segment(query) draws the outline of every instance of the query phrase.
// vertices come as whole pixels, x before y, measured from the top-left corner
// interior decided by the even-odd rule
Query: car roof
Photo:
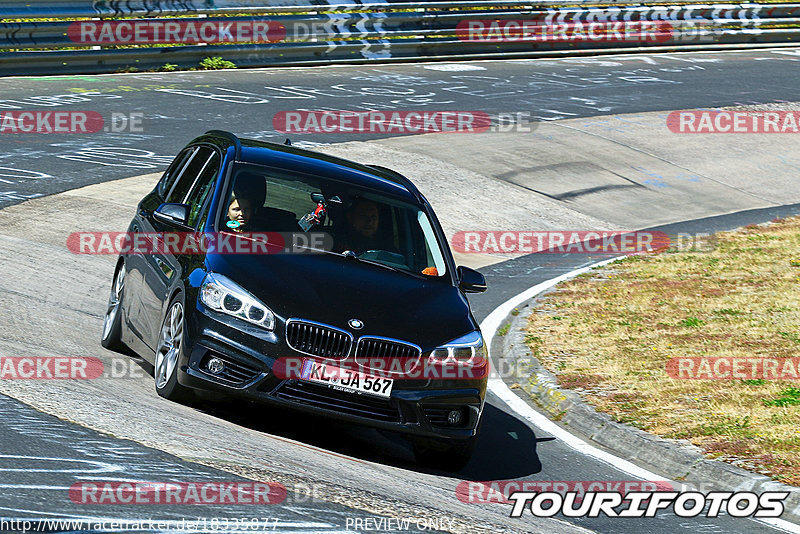
[[[283,170],[294,171],[309,175],[331,178],[398,197],[413,203],[422,203],[423,199],[414,185],[405,177],[394,171],[379,166],[365,165],[341,158],[292,146],[248,139],[241,139],[228,132],[212,131],[192,141],[193,143],[205,141],[220,145],[234,146],[236,150],[236,161],[279,168]]]

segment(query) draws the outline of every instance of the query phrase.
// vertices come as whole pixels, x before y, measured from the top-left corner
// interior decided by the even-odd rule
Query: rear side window
[[[194,185],[190,191],[188,197],[184,203],[190,205],[190,213],[188,221],[189,226],[195,227],[199,221],[215,183],[220,169],[220,155],[214,151],[206,163],[204,168],[198,176]]]
[[[168,192],[165,199],[167,203],[179,203],[186,204],[193,187],[196,186],[200,174],[203,173],[210,159],[214,152],[211,148],[205,147],[200,147],[193,155],[186,165],[183,171]]]
[[[181,171],[189,159],[196,150],[196,146],[183,151],[175,158],[170,166],[163,176],[159,185],[159,193],[162,198],[166,197],[166,196],[172,188]]]

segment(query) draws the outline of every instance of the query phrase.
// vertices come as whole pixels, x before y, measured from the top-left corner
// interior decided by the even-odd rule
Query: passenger
[[[227,213],[228,219],[226,226],[234,232],[254,232],[253,222],[257,219],[266,199],[266,182],[263,176],[247,173],[240,173],[237,178],[233,190]]]

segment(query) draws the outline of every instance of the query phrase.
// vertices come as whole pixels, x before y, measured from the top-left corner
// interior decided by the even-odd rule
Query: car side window
[[[194,184],[190,190],[184,204],[190,205],[190,212],[188,220],[188,225],[192,227],[196,227],[206,206],[206,202],[213,188],[220,169],[220,163],[221,159],[219,154],[215,150],[208,159],[203,169],[198,176]]]
[[[187,163],[183,171],[166,195],[165,200],[168,203],[175,203],[186,204],[193,187],[196,185],[200,175],[206,167],[214,151],[208,147],[200,147]]]
[[[159,193],[162,198],[165,198],[172,188],[176,180],[180,175],[182,170],[192,155],[197,149],[195,146],[184,150],[174,159],[162,178],[159,184]]]

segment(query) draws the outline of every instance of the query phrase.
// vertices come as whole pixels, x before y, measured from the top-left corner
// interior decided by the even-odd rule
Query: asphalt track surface
[[[278,141],[286,137],[271,130],[273,113],[290,109],[429,109],[478,110],[490,113],[529,111],[534,119],[544,120],[608,114],[800,100],[796,71],[800,54],[761,51],[753,52],[636,56],[590,59],[464,63],[470,70],[443,72],[437,64],[229,72],[0,79],[0,109],[94,110],[109,118],[112,113],[144,113],[143,133],[100,133],[93,135],[5,135],[0,138],[0,206],[99,182],[160,170],[188,140],[208,129],[226,128],[245,136]],[[0,436],[2,447],[0,517],[53,517],[98,515],[96,511],[79,511],[65,499],[52,499],[53,492],[79,478],[64,465],[121,466],[127,472],[108,475],[158,481],[177,474],[190,480],[236,480],[233,475],[196,465],[132,442],[122,441],[42,414],[4,397],[0,401]],[[474,459],[462,473],[442,477],[477,480],[517,479],[534,480],[630,480],[630,475],[580,454],[519,418],[491,393],[487,398],[484,427]],[[503,301],[536,284],[604,258],[571,254],[529,256],[483,268],[492,290],[470,300],[479,321]],[[722,517],[718,519],[682,519],[662,513],[655,520],[569,519],[574,525],[598,532],[775,532],[773,528],[759,522]],[[270,515],[288,523],[317,522],[326,526],[296,526],[300,530],[327,531],[342,529],[345,517],[364,517],[369,514],[332,503],[289,498],[286,505],[270,508]],[[670,225],[666,231],[718,231],[800,212],[797,205],[739,213]],[[270,431],[339,453],[375,459],[373,455],[285,422]],[[327,143],[368,139],[377,135],[293,135],[294,143]],[[256,424],[251,414],[223,406],[214,409],[214,415],[247,426]],[[376,456],[388,464],[402,466],[412,479],[416,468],[402,453]],[[137,518],[142,512],[128,507],[103,511],[105,516]],[[174,520],[189,516],[185,509],[158,508],[157,516]],[[520,521],[519,530],[539,530],[546,525],[527,518]],[[359,475],[369,488],[369,463]],[[27,456],[25,463],[8,463],[9,456]],[[217,513],[237,517],[239,510],[221,509]],[[213,517],[216,513],[203,510],[203,516]],[[335,426],[341,432],[359,431]]]
[[[165,522],[163,531],[178,531],[183,521],[208,521],[209,529],[211,518],[229,519],[234,526],[233,518],[258,518],[260,530],[274,530],[280,532],[318,532],[335,533],[346,532],[347,518],[362,519],[375,516],[331,503],[322,504],[308,495],[290,492],[284,502],[279,505],[260,507],[255,515],[251,504],[209,504],[194,508],[172,504],[154,505],[133,505],[113,504],[100,507],[90,504],[77,504],[68,499],[52,497],[67,494],[79,478],[100,481],[136,480],[166,482],[172,480],[202,484],[213,482],[228,484],[247,480],[222,471],[191,463],[133,442],[116,439],[38,412],[8,397],[0,396],[0,433],[3,438],[3,449],[0,455],[0,471],[3,475],[0,484],[0,523],[14,519],[30,521],[43,531],[71,530],[71,524],[50,522],[46,518],[87,520],[83,527],[100,522],[100,518],[126,518],[132,531],[138,521]]]
[[[535,121],[614,114],[800,100],[798,81],[798,49],[750,52],[638,55],[552,60],[487,61],[459,63],[461,70],[445,70],[449,64],[420,64],[248,70],[241,71],[14,78],[0,78],[0,111],[97,111],[103,116],[107,128],[113,131],[112,114],[143,114],[140,132],[108,132],[85,135],[57,134],[6,134],[0,142],[0,206],[23,200],[31,195],[48,194],[106,180],[159,171],[192,138],[210,129],[229,129],[244,137],[282,142],[287,136],[273,131],[272,116],[282,111],[301,109],[413,111],[438,110],[482,111],[489,114],[525,112]],[[291,135],[293,143],[330,143],[377,138],[382,134],[342,134]]]

